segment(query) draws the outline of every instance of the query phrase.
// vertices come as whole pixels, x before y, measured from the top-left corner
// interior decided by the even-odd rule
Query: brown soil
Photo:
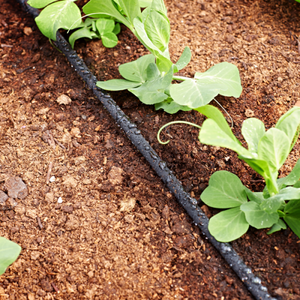
[[[23,247],[20,257],[0,278],[0,299],[247,299],[251,296],[216,251],[201,234],[139,153],[133,147],[107,113],[87,89],[63,56],[38,31],[31,17],[27,15],[12,0],[1,0],[0,26],[0,190],[5,191],[5,181],[12,176],[19,176],[27,185],[30,194],[24,199],[18,199],[15,208],[0,211],[0,235],[19,243]],[[273,126],[280,115],[293,106],[299,97],[299,19],[300,5],[294,1],[241,0],[223,1],[212,0],[182,1],[167,0],[166,5],[168,9],[172,32],[170,49],[173,60],[177,59],[185,46],[189,46],[193,52],[192,63],[181,73],[192,77],[195,71],[205,71],[212,65],[225,60],[239,66],[244,91],[239,99],[217,98],[234,119],[234,132],[241,141],[240,127],[244,119],[254,116],[265,122],[267,128]],[[194,112],[181,112],[172,116],[142,104],[127,92],[112,93],[113,98],[138,126],[146,138],[183,183],[186,190],[198,199],[213,172],[224,169],[236,173],[251,190],[263,189],[261,178],[240,161],[232,151],[201,145],[197,140],[198,130],[178,125],[164,131],[164,138],[173,138],[167,146],[159,145],[156,139],[157,130],[168,121],[181,119],[201,124],[203,117]],[[274,296],[280,299],[300,299],[299,240],[289,229],[269,236],[264,231],[251,230],[232,245]],[[104,49],[99,41],[80,41],[75,47],[100,80],[118,77],[117,66],[137,58],[146,51],[124,27],[119,37],[120,43],[113,49]],[[299,157],[299,144],[297,144],[280,175],[287,175]],[[59,104],[57,100],[61,95],[67,95],[73,100],[69,105]],[[209,217],[214,211],[204,207]],[[54,175],[55,181],[48,181]],[[63,203],[57,203],[60,196]]]

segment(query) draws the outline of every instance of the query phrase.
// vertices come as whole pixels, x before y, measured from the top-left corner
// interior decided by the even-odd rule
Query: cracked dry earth
[[[63,56],[40,34],[32,18],[11,0],[0,0],[0,202],[0,235],[17,242],[23,248],[20,257],[0,278],[0,299],[20,300],[51,299],[253,299],[243,285],[188,217],[143,158],[134,148],[91,92],[87,89]],[[295,1],[199,0],[183,1],[166,0],[172,31],[170,49],[173,60],[177,59],[185,46],[190,46],[193,55],[191,64],[182,71],[182,75],[193,76],[195,71],[204,71],[214,64],[223,61],[232,62],[239,67],[244,91],[239,99],[217,98],[234,119],[234,132],[241,141],[240,128],[244,118],[255,116],[265,122],[267,128],[274,125],[279,116],[295,104],[299,96],[299,67],[298,30],[300,6]],[[165,138],[172,136],[171,144],[165,146],[159,145],[155,137],[158,129],[168,121],[183,119],[201,124],[203,117],[194,112],[179,113],[171,116],[141,104],[127,92],[112,93],[113,98],[138,126],[146,138],[183,183],[185,189],[198,199],[213,171],[225,169],[238,175],[251,190],[262,190],[262,180],[229,150],[201,145],[197,140],[198,130],[178,125],[166,131]],[[289,229],[269,236],[263,231],[252,230],[233,243],[234,247],[276,299],[300,299],[299,240]],[[118,45],[112,49],[103,48],[100,41],[81,41],[76,44],[76,50],[99,79],[103,80],[117,77],[119,64],[135,59],[147,52],[123,26]],[[297,144],[280,175],[287,175],[299,157],[299,144]],[[216,213],[199,202],[209,217]]]

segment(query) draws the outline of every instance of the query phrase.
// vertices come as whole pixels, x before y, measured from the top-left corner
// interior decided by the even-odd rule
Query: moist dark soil
[[[0,207],[0,235],[18,243],[22,248],[21,255],[0,278],[0,299],[18,300],[55,299],[253,299],[230,268],[192,222],[157,176],[74,71],[65,58],[38,30],[33,19],[13,0],[0,0],[0,190],[7,193],[7,180],[19,176],[27,186],[28,195],[19,199],[9,199]],[[281,115],[296,104],[299,99],[300,61],[299,22],[300,4],[294,1],[244,0],[180,0],[166,0],[171,26],[170,53],[174,62],[178,59],[185,46],[189,46],[193,52],[191,64],[181,71],[182,75],[193,76],[196,71],[203,72],[216,63],[228,60],[239,68],[244,92],[239,99],[219,97],[217,99],[233,119],[234,133],[244,143],[240,131],[242,122],[248,117],[258,117],[270,129]],[[200,203],[201,192],[207,187],[210,176],[217,170],[228,170],[239,176],[245,185],[254,191],[262,191],[264,181],[230,150],[202,145],[198,140],[198,130],[184,125],[175,125],[165,130],[162,139],[172,139],[168,146],[157,143],[156,134],[161,125],[173,120],[184,120],[201,124],[205,118],[196,112],[180,112],[172,116],[142,104],[127,91],[110,94],[130,118],[135,122],[145,137],[182,182],[186,190],[199,200],[199,204],[209,217],[216,212]],[[278,299],[300,299],[300,240],[288,229],[268,236],[265,230],[251,230],[232,244],[234,248],[268,289],[272,296]],[[147,52],[126,28],[122,27],[118,45],[112,49],[103,48],[101,41],[78,41],[75,48],[100,81],[118,77],[118,65],[136,59]],[[279,176],[286,176],[298,160],[300,147],[298,142]]]

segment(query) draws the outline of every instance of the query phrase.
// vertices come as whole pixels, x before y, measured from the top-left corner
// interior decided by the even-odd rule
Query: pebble
[[[5,187],[7,191],[8,196],[12,198],[24,199],[25,198],[28,196],[28,189],[26,185],[20,177],[9,177],[5,182]]]
[[[60,205],[63,201],[61,197],[59,197],[57,201]]]
[[[49,180],[49,182],[52,182],[50,183],[55,182],[55,176],[51,176]]]

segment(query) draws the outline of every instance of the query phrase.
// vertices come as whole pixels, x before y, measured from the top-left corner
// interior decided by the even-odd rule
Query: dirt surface
[[[253,299],[220,256],[195,227],[143,158],[133,147],[107,113],[87,89],[63,56],[38,31],[31,17],[27,15],[11,0],[0,0],[0,189],[11,197],[2,204],[0,235],[19,243],[23,249],[19,258],[0,278],[0,299],[248,299]],[[279,116],[294,105],[299,98],[300,60],[298,34],[300,5],[293,1],[215,1],[169,1],[165,2],[168,9],[172,33],[170,48],[172,58],[175,62],[186,45],[192,49],[192,63],[181,72],[192,77],[195,71],[204,71],[216,63],[226,61],[236,64],[240,71],[244,91],[239,99],[217,98],[233,118],[235,135],[243,142],[240,132],[242,120],[254,116],[265,122],[267,129],[275,124]],[[203,145],[197,142],[197,129],[177,125],[164,131],[163,137],[172,139],[167,146],[159,145],[156,139],[157,130],[168,121],[181,119],[201,124],[204,118],[196,112],[181,112],[172,116],[142,104],[128,92],[112,93],[113,98],[138,126],[146,138],[183,183],[186,190],[198,199],[213,172],[224,169],[237,174],[248,187],[257,191],[264,187],[261,178],[240,161],[232,151]],[[269,236],[263,231],[251,230],[232,245],[277,299],[300,299],[299,240],[289,229]],[[76,44],[76,50],[100,80],[118,77],[117,65],[137,58],[146,51],[123,26],[117,47],[110,49],[103,48],[100,41],[82,41]],[[18,177],[27,185],[27,193],[13,197],[8,183]],[[292,168],[299,156],[299,142],[281,172],[283,177]],[[204,206],[209,217],[215,212]]]

